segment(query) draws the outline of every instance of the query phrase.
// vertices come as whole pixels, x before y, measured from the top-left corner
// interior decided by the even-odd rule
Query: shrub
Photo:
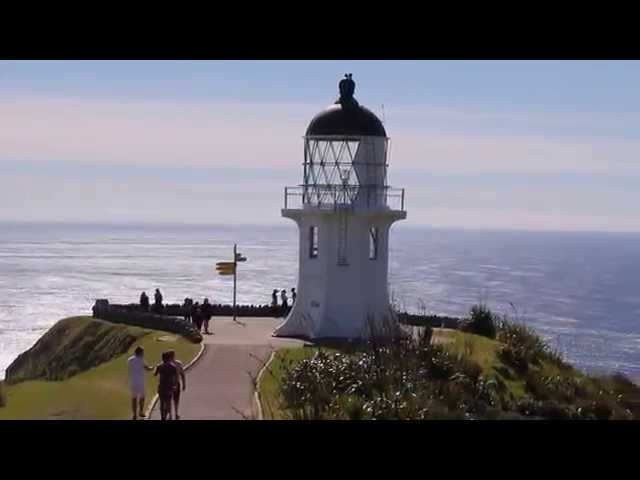
[[[636,401],[640,402],[640,387],[622,373],[615,373],[615,374],[598,378],[598,383],[605,386],[612,391],[612,393],[625,396],[629,399],[636,399]]]
[[[168,332],[178,334],[195,343],[200,343],[202,340],[202,336],[192,323],[187,321],[180,317],[164,315],[140,311],[137,306],[120,305],[96,302],[96,306],[94,306],[94,317],[114,323],[129,325],[143,328],[167,331]]]
[[[340,357],[335,358],[329,357],[325,352],[320,351],[313,358],[304,360],[290,372],[284,384],[283,393],[284,402],[289,409],[297,413],[297,417],[303,419],[320,419],[329,407],[337,386],[335,381],[336,373],[343,371]],[[345,379],[338,376],[341,380]]]
[[[365,405],[361,398],[354,397],[340,397],[336,403],[336,406],[345,413],[347,419],[352,420],[362,420],[366,418]]]
[[[504,363],[512,367],[518,372],[523,373],[528,370],[528,365],[539,366],[545,361],[563,370],[570,370],[573,368],[566,363],[560,353],[550,348],[541,337],[530,328],[522,324],[512,323],[505,318],[497,325],[497,340],[504,345],[500,352],[501,358]]]
[[[524,348],[520,346],[509,344],[504,344],[498,351],[498,358],[506,365],[512,368],[519,376],[527,373],[529,369],[530,357],[529,352]]]
[[[498,325],[497,339],[502,343],[521,348],[535,355],[539,355],[546,351],[547,347],[543,339],[536,334],[532,329],[523,324],[512,323],[504,318]]]
[[[566,420],[570,419],[574,416],[574,412],[568,405],[564,405],[556,401],[552,400],[543,401],[538,404],[539,405],[537,415],[546,419],[555,420]]]
[[[422,349],[421,354],[424,368],[430,377],[436,380],[447,380],[453,376],[457,371],[455,363],[456,357],[442,345],[433,345],[426,348]]]
[[[491,339],[495,339],[497,334],[496,321],[494,314],[490,310],[489,308],[481,304],[479,305],[474,305],[471,309],[470,314],[470,318],[463,327],[463,330],[468,332],[487,337]]]
[[[527,390],[539,400],[549,400],[558,401],[564,403],[573,403],[580,394],[584,395],[585,391],[580,380],[574,377],[564,377],[559,375],[551,376],[542,376],[539,371],[531,370],[527,376],[525,385]]]
[[[623,419],[632,418],[629,414],[620,410],[618,406],[610,399],[602,398],[582,405],[578,409],[579,418],[590,420],[602,420]]]
[[[482,419],[486,418],[611,419],[633,418],[631,411],[640,417],[640,389],[623,376],[594,378],[572,369],[557,353],[550,350],[542,339],[526,326],[503,321],[498,322],[487,308],[480,306],[471,311],[476,326],[492,321],[501,345],[496,353],[503,364],[500,369],[485,370],[471,358],[473,351],[472,344],[465,343],[461,352],[442,344],[431,344],[432,331],[428,328],[411,336],[392,326],[384,335],[371,335],[367,341],[349,349],[347,354],[319,351],[315,356],[283,369],[282,390],[283,408],[295,419]],[[520,397],[524,386],[524,398]]]
[[[625,390],[631,390],[640,391],[639,387],[624,374],[618,372],[610,376],[609,379],[614,385],[621,388]]]
[[[451,352],[444,345],[430,345],[431,331],[427,330],[418,336],[399,335],[390,341],[384,342],[379,338],[373,337],[357,351],[350,354],[318,352],[313,358],[303,360],[293,367],[285,371],[282,381],[283,406],[290,412],[293,418],[304,419],[408,419],[481,417],[489,414],[496,415],[493,410],[501,408],[506,388],[504,383],[482,377],[482,368],[468,357]]]
[[[564,405],[552,400],[535,400],[529,397],[517,402],[517,410],[522,416],[539,419],[544,419],[565,420],[579,417],[575,410],[568,405]]]
[[[461,318],[439,315],[411,314],[407,312],[397,312],[398,321],[402,324],[413,326],[438,328],[441,327],[452,329],[458,329],[461,323]]]

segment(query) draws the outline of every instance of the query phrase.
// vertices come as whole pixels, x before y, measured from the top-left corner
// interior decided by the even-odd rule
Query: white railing
[[[331,210],[335,209],[356,207],[365,209],[382,207],[397,210],[404,211],[405,196],[404,189],[381,186],[335,185],[310,185],[306,186],[284,187],[284,209],[302,209],[306,204],[318,208]]]

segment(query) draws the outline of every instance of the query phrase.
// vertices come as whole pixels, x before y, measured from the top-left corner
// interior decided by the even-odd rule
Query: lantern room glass
[[[359,149],[366,143],[362,138],[354,137],[305,137],[304,165],[303,178],[303,203],[320,206],[346,206],[354,204],[357,198],[366,198],[367,203],[371,203],[378,197],[384,194],[387,188],[387,166],[386,159],[388,140],[384,139],[383,147],[384,151],[374,155],[361,155],[369,161],[362,161],[359,155]],[[371,148],[373,144],[369,143],[366,148]],[[376,159],[380,161],[371,161]]]

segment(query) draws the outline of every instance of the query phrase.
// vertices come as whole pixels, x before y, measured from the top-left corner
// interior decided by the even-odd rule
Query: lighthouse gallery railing
[[[401,188],[393,188],[385,186],[341,185],[316,185],[312,186],[290,186],[284,188],[284,209],[298,209],[308,205],[327,210],[343,207],[376,208],[380,207],[403,211],[405,210],[405,190]]]

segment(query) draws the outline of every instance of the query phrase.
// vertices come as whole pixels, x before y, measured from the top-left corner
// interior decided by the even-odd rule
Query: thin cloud
[[[297,183],[301,174],[302,138],[308,122],[323,105],[214,101],[80,97],[0,97],[0,219],[147,221],[281,222],[282,186]],[[386,125],[392,140],[389,176],[412,177],[406,185],[410,222],[444,226],[474,225],[483,228],[640,229],[633,207],[640,202],[640,196],[628,188],[618,191],[608,191],[606,172],[629,178],[640,175],[638,163],[640,144],[634,140],[578,135],[527,133],[510,127],[508,119],[491,112],[468,117],[460,128],[451,120],[456,114],[425,109],[402,115],[399,109]],[[589,186],[571,187],[558,182],[551,186],[533,182],[528,187],[509,185],[508,175],[557,176],[565,175],[602,177],[600,184],[592,180]],[[471,179],[465,184],[438,185],[433,179],[466,175]],[[55,182],[49,181],[46,171],[56,170]],[[493,176],[498,180],[482,183]]]
[[[602,173],[611,171],[636,173],[640,171],[640,165],[636,160],[640,155],[640,143],[629,141],[610,141],[587,138],[549,138],[534,135],[461,133],[452,132],[435,134],[427,132],[406,131],[397,133],[393,139],[391,168],[420,168],[434,172],[455,174],[464,173],[528,173],[532,174],[553,173]]]
[[[183,100],[154,100],[36,97],[0,97],[0,161],[51,161],[84,162],[92,164],[252,168],[256,167],[281,169],[298,167],[302,158],[302,137],[308,121],[321,107],[315,105]],[[445,128],[432,120],[443,117],[468,114],[426,108],[422,110],[399,110],[393,123],[386,122],[392,140],[391,168],[417,168],[448,173],[489,172],[536,173],[555,172],[603,172],[611,170],[637,172],[640,143],[632,140],[596,138],[587,135],[527,134],[510,131],[508,124],[501,127],[500,133],[486,130],[486,119],[502,117],[492,112],[472,114],[474,121],[458,127],[449,123]]]

